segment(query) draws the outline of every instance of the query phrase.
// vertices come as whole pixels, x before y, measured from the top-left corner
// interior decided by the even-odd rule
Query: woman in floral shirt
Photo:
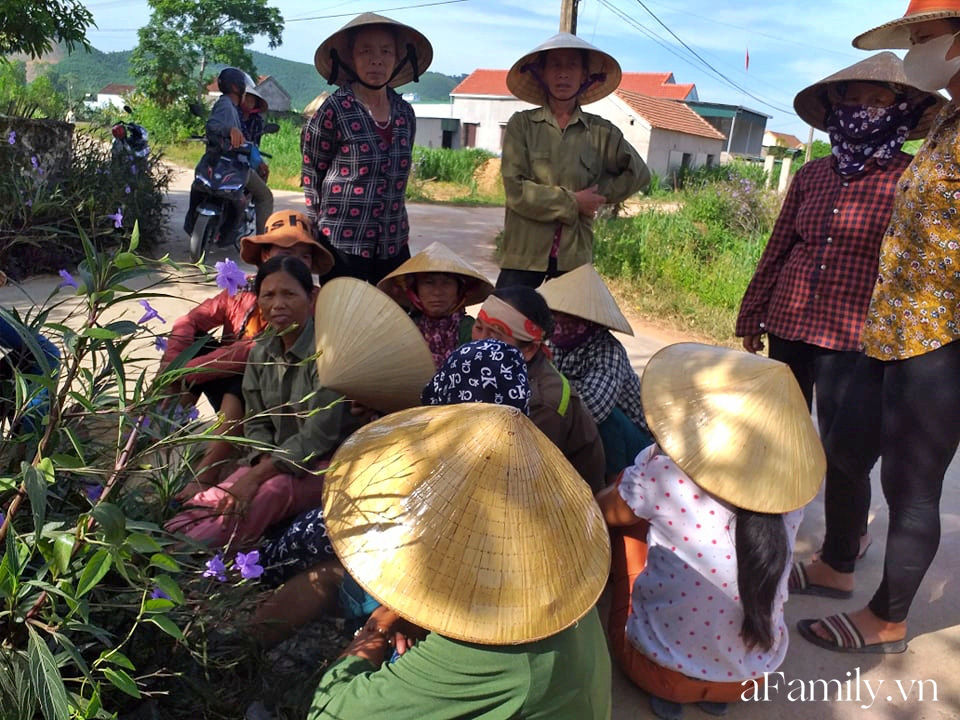
[[[432,60],[432,48],[424,36],[412,28],[372,13],[363,13],[325,40],[316,51],[315,66],[326,81],[342,86],[326,100],[304,128],[301,141],[306,208],[317,229],[319,237],[338,251],[338,272],[375,283],[410,257],[407,245],[409,229],[404,197],[410,169],[416,122],[413,110],[392,88],[416,80]]]
[[[853,613],[800,621],[798,628],[806,639],[827,649],[845,652],[902,652],[906,649],[907,615],[920,584],[937,551],[940,538],[940,499],[944,474],[960,443],[960,338],[958,295],[960,291],[960,220],[956,211],[960,195],[960,111],[955,100],[960,94],[960,0],[939,2],[937,11],[927,11],[921,0],[913,0],[905,16],[855,38],[854,45],[864,49],[910,47],[903,65],[911,84],[929,91],[946,88],[953,99],[939,114],[925,142],[900,180],[891,221],[881,247],[878,277],[861,336],[864,354],[826,443],[829,482],[838,487],[837,501],[826,505],[826,535],[821,562],[806,567],[811,581],[842,592],[854,589],[853,568],[860,526],[869,509],[856,486],[858,479],[882,456],[881,481],[890,516],[883,580],[867,606]]]

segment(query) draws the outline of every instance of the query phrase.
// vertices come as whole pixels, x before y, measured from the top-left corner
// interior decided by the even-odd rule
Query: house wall
[[[452,117],[459,119],[461,124],[460,140],[462,141],[470,131],[467,126],[476,125],[475,146],[497,154],[501,154],[501,141],[502,129],[515,111],[531,109],[534,105],[512,98],[498,98],[453,96]],[[465,141],[462,146],[467,146]]]
[[[291,99],[274,78],[270,77],[256,88],[264,97],[268,103],[270,111],[281,112],[287,112],[291,110]]]
[[[649,168],[659,175],[669,175],[678,170],[685,164],[692,169],[709,164],[720,164],[721,157],[725,144],[723,140],[690,135],[667,130],[653,129],[651,133],[650,149],[645,159]]]
[[[97,99],[95,103],[85,102],[85,104],[88,108],[95,109],[100,109],[115,108],[121,110],[126,102],[123,96],[111,94],[98,94]]]

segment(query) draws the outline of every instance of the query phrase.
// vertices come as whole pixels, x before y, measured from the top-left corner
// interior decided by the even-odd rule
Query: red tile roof
[[[657,97],[681,100],[687,99],[695,89],[695,84],[675,84],[672,73],[649,73],[627,72],[622,75],[620,89]],[[450,95],[473,95],[503,97],[512,96],[506,85],[507,70],[477,69],[467,77],[451,91]]]
[[[131,93],[136,90],[136,86],[130,85],[112,83],[104,87],[98,91],[98,94],[109,95],[126,95]]]
[[[725,136],[684,103],[649,96],[624,90],[617,90],[615,94],[654,128],[667,130],[714,139],[724,140]]]

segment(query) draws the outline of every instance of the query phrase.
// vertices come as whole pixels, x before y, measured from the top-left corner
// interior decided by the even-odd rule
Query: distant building
[[[796,156],[805,150],[805,144],[793,135],[785,133],[780,133],[768,130],[764,132],[763,141],[763,155],[773,154],[778,156],[787,155]]]
[[[416,144],[424,147],[458,149],[463,147],[462,142],[463,137],[460,120],[453,116],[453,103],[411,103],[416,117]]]
[[[686,105],[698,101],[696,87],[692,84],[676,84],[672,73],[644,73],[624,72],[617,92],[585,107],[586,111],[602,116],[617,125],[653,171],[662,174],[684,167],[692,167],[720,162],[726,137]],[[507,122],[514,112],[534,107],[514,97],[506,86],[507,70],[479,69],[470,74],[451,93],[451,119],[460,120],[459,136],[463,147],[481,147],[499,154]],[[419,116],[417,143],[422,144]]]
[[[136,90],[136,86],[112,83],[99,90],[96,95],[96,100],[92,101],[86,100],[83,104],[90,109],[103,109],[111,107],[122,110],[123,106],[127,103],[126,99]]]
[[[727,140],[724,150],[726,155],[761,158],[766,121],[772,116],[737,105],[704,102],[697,100],[687,102],[690,108],[696,112],[725,136]]]

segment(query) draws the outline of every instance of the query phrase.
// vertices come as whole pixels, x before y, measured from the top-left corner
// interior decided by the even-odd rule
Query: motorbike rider
[[[218,75],[218,87],[222,94],[213,106],[205,128],[209,147],[217,148],[222,152],[239,148],[247,142],[241,128],[240,104],[246,91],[253,88],[252,82],[246,73],[234,67],[226,67]],[[256,210],[257,234],[262,234],[265,230],[266,219],[273,211],[273,196],[262,177],[252,170],[247,176],[246,187],[251,194]],[[191,190],[190,210],[184,227],[188,233],[192,232],[195,215],[194,210],[199,202],[195,191]],[[250,160],[252,167],[259,167],[262,161],[257,148],[254,144],[251,149]]]

